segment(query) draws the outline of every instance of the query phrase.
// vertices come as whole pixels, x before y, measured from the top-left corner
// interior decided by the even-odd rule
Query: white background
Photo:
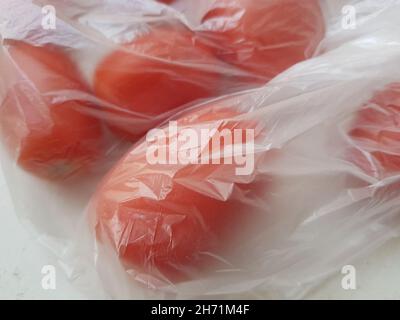
[[[57,269],[56,290],[44,290],[41,285],[42,277],[41,268],[46,265],[57,265],[57,261],[49,254],[45,248],[41,247],[25,229],[20,224],[14,212],[8,189],[2,172],[0,169],[0,210],[1,214],[0,231],[0,299],[90,299],[90,296],[85,296],[71,285],[61,270]],[[343,290],[341,286],[342,276],[340,272],[307,297],[310,298],[335,299],[400,299],[400,239],[389,243],[372,255],[359,262],[355,265],[357,273],[357,290]]]

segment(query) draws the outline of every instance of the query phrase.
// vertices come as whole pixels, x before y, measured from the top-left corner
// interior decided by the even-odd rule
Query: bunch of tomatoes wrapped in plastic
[[[334,0],[176,0],[34,1],[12,0],[0,5],[1,31],[0,71],[0,131],[3,166],[20,219],[33,227],[39,239],[55,252],[73,281],[89,291],[91,286],[102,288],[107,296],[117,298],[167,297],[172,298],[215,297],[301,297],[335,271],[400,233],[400,24],[398,20],[400,5],[394,1]]]

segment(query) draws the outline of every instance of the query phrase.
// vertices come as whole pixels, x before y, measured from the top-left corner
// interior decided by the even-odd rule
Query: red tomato
[[[288,68],[297,63],[311,57],[314,53],[325,32],[325,24],[318,0],[301,1],[295,0],[267,0],[263,1],[243,0],[215,0],[210,10],[204,15],[202,28],[210,38],[215,40],[215,53],[222,60],[252,73],[263,77],[263,81],[269,80]]]
[[[154,27],[145,34],[139,37],[133,42],[125,46],[125,50],[118,50],[109,55],[97,68],[95,75],[95,92],[101,98],[116,105],[115,109],[110,110],[111,115],[108,120],[110,127],[116,132],[134,139],[141,135],[165,118],[167,112],[198,99],[209,97],[217,94],[220,75],[214,72],[216,60],[205,46],[200,44],[195,34],[181,25]]]
[[[400,83],[395,83],[388,86],[383,90],[375,94],[371,101],[362,108],[357,115],[351,131],[350,136],[357,145],[357,149],[353,152],[352,157],[357,164],[368,173],[377,177],[383,177],[391,174],[400,172]]]
[[[83,170],[87,170],[99,154],[100,143],[102,134],[101,127],[98,121],[92,117],[85,114],[90,106],[83,102],[76,100],[68,100],[68,95],[72,95],[71,90],[87,92],[82,84],[78,73],[75,67],[65,54],[59,49],[51,46],[37,47],[21,42],[9,42],[8,53],[18,71],[18,77],[22,77],[9,90],[0,108],[0,126],[1,134],[7,145],[15,154],[18,164],[27,170],[39,176],[52,179],[63,179]],[[16,72],[5,76],[12,78],[16,76]]]
[[[180,281],[195,278],[218,262],[217,256],[226,248],[251,214],[250,208],[243,203],[241,197],[248,199],[257,189],[254,174],[247,176],[235,175],[236,164],[206,164],[174,165],[150,164],[146,159],[146,142],[132,150],[118,163],[105,179],[93,199],[92,206],[96,219],[96,231],[98,239],[103,240],[108,237],[126,267],[169,281]],[[233,119],[238,113],[228,109],[220,111],[204,108],[199,111],[185,115],[178,123],[185,126],[196,127],[233,130],[239,128],[255,128],[255,122]],[[202,151],[209,148],[210,142]]]
[[[166,4],[170,4],[176,1],[177,0],[156,0],[156,1]]]

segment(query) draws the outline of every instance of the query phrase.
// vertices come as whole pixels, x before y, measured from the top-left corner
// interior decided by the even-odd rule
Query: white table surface
[[[0,233],[0,299],[88,299],[92,297],[84,295],[70,284],[63,272],[57,269],[57,285],[56,290],[44,290],[41,285],[42,277],[41,269],[45,265],[57,265],[55,258],[50,255],[47,250],[39,245],[20,224],[14,212],[8,189],[3,174],[0,169],[0,210],[1,214]],[[339,273],[313,292],[307,298],[338,299],[400,299],[400,239],[389,243],[376,252],[355,265],[357,272],[357,290],[345,290],[341,288],[342,275]]]

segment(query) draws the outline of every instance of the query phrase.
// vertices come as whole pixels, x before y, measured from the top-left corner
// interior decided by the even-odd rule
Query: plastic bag
[[[109,130],[118,137],[135,141],[150,129],[171,115],[178,108],[196,101],[262,85],[288,67],[313,55],[324,34],[324,22],[321,10],[316,0],[307,5],[290,0],[285,0],[285,6],[275,1],[250,2],[244,1],[220,2],[225,7],[230,8],[235,4],[235,12],[239,10],[244,17],[228,16],[214,17],[214,7],[203,10],[204,22],[194,29],[187,25],[176,11],[152,1],[137,0],[133,1],[107,1],[101,6],[90,0],[81,5],[73,1],[42,3],[49,5],[53,4],[63,22],[51,34],[38,23],[26,26],[26,21],[12,21],[10,30],[6,30],[5,38],[18,39],[38,47],[38,59],[49,60],[45,56],[50,49],[47,45],[56,46],[53,59],[68,60],[75,60],[77,75],[68,75],[87,83],[88,90],[81,89],[80,93],[96,95],[90,98],[92,106],[87,112],[102,120]],[[31,21],[41,22],[40,0],[37,6],[32,7],[28,14]],[[5,44],[12,61],[17,64],[23,64],[13,52],[14,45],[5,39]],[[12,16],[17,16],[30,5],[23,2],[20,6],[10,7]],[[59,88],[39,88],[40,94],[46,94],[49,90],[56,91],[67,85],[61,83]],[[252,17],[263,12],[271,12],[272,17]],[[285,19],[280,26],[269,23],[270,19],[280,20]],[[48,65],[42,67],[51,69],[57,74],[64,71]],[[253,26],[248,22],[254,18],[260,22],[260,26]],[[30,56],[34,48],[19,48]],[[116,20],[113,12],[119,12],[121,18]],[[289,22],[294,25],[293,29],[287,30]],[[63,66],[72,62],[62,61]],[[215,1],[214,6],[219,5],[219,1]],[[27,74],[31,80],[33,75]],[[289,14],[287,8],[292,8]]]
[[[316,51],[325,28],[318,27],[323,14],[311,9],[316,22],[303,34],[293,27],[283,37],[283,60],[299,45],[303,58],[294,58],[292,67],[275,59],[262,70],[266,62],[259,58],[257,48],[265,49],[268,57],[279,45],[270,47],[244,32],[254,17],[246,15],[283,1],[233,1],[226,13],[212,0],[209,6],[194,7],[182,0],[168,6],[150,1],[89,1],[79,5],[72,1],[54,1],[58,18],[56,31],[43,31],[37,21],[41,1],[7,8],[21,14],[27,9],[27,19],[5,24],[0,62],[6,76],[1,81],[3,100],[0,110],[2,136],[14,156],[4,149],[2,158],[19,215],[39,232],[40,240],[57,253],[72,281],[91,294],[101,286],[109,297],[120,298],[166,297],[171,298],[237,297],[301,297],[337,269],[399,234],[399,135],[399,73],[396,67],[400,57],[400,27],[397,22],[400,6],[393,0],[376,7],[369,1],[347,1],[364,13],[363,22],[356,31],[344,30],[339,10],[347,2],[320,2],[328,27],[319,49],[320,55],[301,62]],[[158,71],[169,79],[176,77],[178,85],[163,91],[164,77],[155,82],[160,92],[146,91],[146,78],[137,81],[139,88],[133,96],[144,109],[130,111],[123,99],[138,88],[126,86],[125,75],[138,68],[123,59],[132,53],[116,43],[127,43],[144,29],[162,43],[160,47],[171,60],[167,62],[151,58],[143,73]],[[148,114],[147,99],[158,102],[179,101],[177,108]],[[191,95],[191,85],[217,91],[185,102],[179,94]],[[268,26],[279,27],[282,21],[285,31],[295,19],[277,16],[270,25],[260,24],[264,35]],[[124,73],[121,78],[114,74],[97,89],[92,76],[117,71]],[[149,59],[148,49],[157,48],[150,39],[138,44],[141,59]],[[177,24],[191,35],[188,47],[182,35],[166,36]],[[290,8],[314,8],[316,1],[288,1]],[[62,158],[37,156],[40,146]],[[257,5],[255,11],[236,9],[244,3]],[[239,27],[233,31],[224,22],[233,17]],[[113,58],[94,59],[110,50]],[[195,82],[184,86],[180,81],[186,76]],[[285,36],[294,34],[303,38],[288,41]],[[175,55],[175,46],[185,51],[182,57]],[[131,141],[150,129],[134,146]],[[204,8],[209,14],[205,22],[200,13]],[[31,60],[34,56],[41,62],[37,68]],[[303,36],[311,40],[306,51]],[[121,94],[110,93],[122,85]],[[16,131],[19,143],[9,131]],[[109,62],[112,66],[96,70]],[[7,110],[16,105],[15,114]],[[268,81],[263,87],[248,90]],[[36,70],[44,65],[45,72]],[[45,48],[45,54],[35,53]]]

